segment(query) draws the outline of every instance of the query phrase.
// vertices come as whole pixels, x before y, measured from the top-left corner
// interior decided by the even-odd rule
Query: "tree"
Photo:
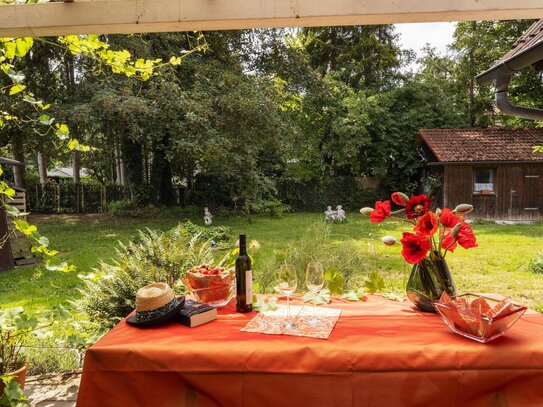
[[[461,92],[459,96],[467,100],[466,108],[467,122],[468,126],[486,127],[501,122],[506,124],[510,120],[494,111],[494,90],[492,86],[475,86],[475,76],[489,69],[493,63],[503,56],[530,25],[535,20],[511,20],[504,21],[459,22],[455,30],[454,40],[450,47],[457,52],[455,58],[454,79],[459,83]],[[527,77],[533,76],[533,71],[526,71],[519,74],[517,78],[513,79],[512,88],[512,94],[517,95],[523,94],[521,83],[526,83]],[[519,93],[515,93],[518,87]]]

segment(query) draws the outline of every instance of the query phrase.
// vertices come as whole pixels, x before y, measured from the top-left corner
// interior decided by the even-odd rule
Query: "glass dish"
[[[439,301],[433,304],[441,317],[451,330],[460,335],[482,343],[486,343],[501,336],[523,315],[527,308],[523,306],[513,303],[506,299],[500,301],[492,298],[468,293],[452,297],[444,296]]]
[[[233,270],[225,270],[217,274],[205,274],[197,272],[188,271],[186,277],[182,281],[196,301],[201,302],[216,307],[222,307],[229,303],[235,294],[235,288],[233,274]]]

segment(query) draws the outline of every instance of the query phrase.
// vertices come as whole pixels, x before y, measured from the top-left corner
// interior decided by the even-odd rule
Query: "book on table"
[[[186,300],[183,309],[178,313],[177,320],[183,324],[190,327],[195,327],[211,321],[217,319],[217,312],[216,308],[206,304],[195,301],[190,300]]]

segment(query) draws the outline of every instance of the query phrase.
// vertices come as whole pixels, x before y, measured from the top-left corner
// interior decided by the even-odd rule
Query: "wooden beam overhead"
[[[10,5],[0,5],[0,37],[31,36],[47,36],[100,33],[104,34],[179,31],[239,29],[266,27],[288,27],[311,26],[386,24],[395,23],[486,20],[521,19],[543,18],[543,0],[537,0],[102,0]]]

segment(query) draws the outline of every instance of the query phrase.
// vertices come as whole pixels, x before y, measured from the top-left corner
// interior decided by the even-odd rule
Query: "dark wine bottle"
[[[251,260],[247,254],[246,245],[246,235],[240,235],[239,240],[239,254],[236,260],[235,266],[236,274],[236,311],[245,313],[252,311],[252,275]]]

